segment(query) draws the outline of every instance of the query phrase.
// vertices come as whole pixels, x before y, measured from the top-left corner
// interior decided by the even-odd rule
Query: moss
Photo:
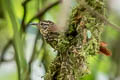
[[[59,35],[57,45],[56,44],[54,48],[57,50],[58,50],[58,54],[56,58],[51,64],[47,73],[45,77],[45,80],[77,80],[82,77],[89,72],[89,70],[87,66],[87,57],[89,57],[89,55],[95,55],[98,51],[99,53],[99,45],[101,40],[100,38],[102,30],[103,23],[97,17],[96,19],[96,15],[93,15],[89,12],[87,10],[84,6],[78,5],[77,7],[73,9],[72,13],[68,22],[69,22],[68,29],[64,34],[65,35]],[[101,0],[86,0],[89,6],[93,7],[94,9],[102,14],[103,14],[103,1]]]

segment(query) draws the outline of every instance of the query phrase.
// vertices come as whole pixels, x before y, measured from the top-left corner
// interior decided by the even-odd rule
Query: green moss
[[[86,74],[89,72],[87,65],[87,57],[89,57],[89,55],[95,55],[98,51],[99,53],[99,45],[101,40],[100,38],[102,30],[103,23],[97,17],[96,19],[96,15],[93,15],[89,12],[87,10],[84,6],[78,5],[77,7],[73,9],[72,13],[68,22],[69,22],[68,29],[64,34],[65,35],[60,35],[60,37],[58,37],[58,41],[56,46],[55,44],[57,51],[58,49],[58,55],[54,61],[52,62],[50,67],[45,77],[45,80],[79,80],[79,78],[81,78]],[[103,14],[103,4],[102,0],[86,0],[89,6],[93,7],[94,9],[102,14]]]

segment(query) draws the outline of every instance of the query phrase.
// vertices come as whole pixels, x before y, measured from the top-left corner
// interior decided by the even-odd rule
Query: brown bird
[[[43,36],[44,39],[54,48],[58,41],[59,32],[56,25],[51,21],[47,20],[48,21],[40,21],[40,23],[31,23],[31,25],[35,25],[39,28],[40,32]]]

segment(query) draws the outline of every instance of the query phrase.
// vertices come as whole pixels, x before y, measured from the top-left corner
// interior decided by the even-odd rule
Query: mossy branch
[[[89,58],[89,55],[95,55],[99,50],[101,38],[100,38],[103,27],[100,26],[104,26],[104,24],[101,19],[97,18],[96,15],[91,14],[91,12],[84,6],[86,5],[80,5],[84,3],[83,0],[81,0],[79,4],[72,11],[72,13],[68,21],[68,30],[61,34],[57,37],[57,41],[52,43],[52,42],[50,43],[54,49],[56,49],[58,52],[58,54],[56,58],[51,64],[47,73],[45,77],[45,80],[78,80],[84,76],[85,74],[89,73],[89,70],[87,64],[88,64],[87,59],[88,56]],[[103,0],[93,0],[95,1],[88,0],[84,0],[87,4],[88,5],[93,8],[101,14],[104,15],[104,7]]]

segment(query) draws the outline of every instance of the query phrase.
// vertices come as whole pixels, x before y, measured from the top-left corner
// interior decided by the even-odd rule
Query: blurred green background
[[[61,5],[57,0],[0,0],[0,80],[18,80],[20,74],[18,74],[19,72],[19,68],[23,70],[25,70],[30,65],[31,65],[31,69],[29,73],[31,73],[30,76],[32,80],[44,80],[43,77],[51,61],[55,58],[56,54],[52,48],[47,44],[44,42],[39,33],[38,29],[33,26],[28,25],[29,23],[34,22],[38,22],[42,19],[49,20],[56,22],[56,23],[63,19],[60,19],[60,15],[61,7],[62,6],[64,7],[66,5]],[[105,25],[104,30],[102,34],[102,40],[108,44],[108,48],[112,51],[112,56],[99,55],[99,54],[95,56],[91,56],[88,60],[89,64],[88,65],[90,69],[90,74],[84,76],[82,80],[120,80],[120,30],[116,30],[107,25]],[[117,25],[120,25],[120,0],[106,0],[105,3],[107,8],[106,13],[108,20]],[[54,2],[58,2],[54,6],[47,10],[46,11],[42,16],[40,15],[36,17],[35,16],[43,11],[51,4],[56,3]],[[72,0],[71,4],[69,5],[74,5],[74,0]],[[21,75],[25,75],[27,73],[25,73]],[[64,14],[64,12],[61,13],[62,14]],[[16,66],[19,65],[19,67]]]

